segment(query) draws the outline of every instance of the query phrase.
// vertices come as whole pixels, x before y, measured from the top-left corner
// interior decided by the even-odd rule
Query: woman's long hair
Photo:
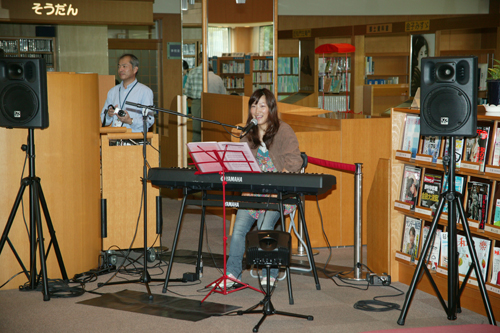
[[[252,105],[258,102],[262,96],[265,96],[267,105],[269,109],[269,114],[267,122],[267,127],[266,132],[263,137],[263,140],[267,147],[270,148],[273,142],[274,137],[278,131],[280,123],[278,116],[277,104],[276,99],[274,95],[269,89],[264,88],[255,90],[250,99],[248,105],[248,117],[246,123],[248,125],[253,118],[251,113],[251,109]],[[258,127],[254,126],[248,134],[248,139],[253,145],[252,149],[261,145],[258,133]]]

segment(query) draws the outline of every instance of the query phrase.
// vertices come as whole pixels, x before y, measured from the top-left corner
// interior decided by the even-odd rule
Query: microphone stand
[[[164,279],[151,279],[149,272],[148,274],[147,261],[148,252],[147,243],[147,214],[148,216],[147,207],[147,183],[148,179],[147,174],[148,169],[147,164],[147,134],[148,130],[147,125],[147,119],[150,107],[130,102],[125,103],[131,105],[138,106],[142,109],[143,123],[143,175],[142,179],[143,193],[143,216],[144,238],[143,242],[144,250],[143,257],[144,255],[144,268],[140,278],[137,280],[120,281],[108,283],[105,285],[114,285],[130,283],[144,283],[146,287],[149,299],[152,300],[153,298],[149,285],[150,282],[164,282]],[[182,279],[173,279],[170,281],[182,282],[186,282]],[[105,284],[98,284],[99,288]]]

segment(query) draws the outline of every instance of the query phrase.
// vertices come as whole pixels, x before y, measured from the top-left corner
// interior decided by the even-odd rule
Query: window
[[[273,25],[268,25],[270,26],[261,26],[259,30],[259,53],[262,53],[261,54],[266,51],[272,51],[273,49],[273,36],[274,34],[273,29]]]
[[[207,44],[208,52],[208,57],[212,57],[215,56],[220,57],[224,53],[230,53],[230,29],[228,28],[208,27],[208,46]]]

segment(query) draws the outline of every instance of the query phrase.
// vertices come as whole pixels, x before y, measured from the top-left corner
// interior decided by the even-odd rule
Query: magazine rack
[[[221,175],[221,179],[223,191],[222,195],[223,201],[223,228],[224,232],[223,239],[223,276],[208,284],[206,288],[213,287],[201,302],[202,303],[214,292],[223,294],[224,295],[244,289],[249,288],[262,293],[262,291],[227,275],[227,244],[226,221],[226,199],[225,186],[227,183],[225,179],[225,173],[229,171],[233,172],[252,173],[260,173],[260,169],[255,170],[252,166],[253,161],[249,160],[243,151],[237,150],[228,150],[226,145],[225,150],[206,150],[199,146],[196,146],[201,150],[197,151],[190,151],[189,153],[193,161],[190,165],[195,165],[198,170],[195,174],[200,174],[213,173],[217,172]],[[228,292],[226,285],[226,280],[230,280],[242,286]],[[202,169],[217,170],[219,171],[202,171]],[[241,155],[241,158],[235,158]]]

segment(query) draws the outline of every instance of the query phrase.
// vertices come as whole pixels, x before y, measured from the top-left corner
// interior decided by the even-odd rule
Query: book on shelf
[[[410,261],[413,262],[418,257],[419,249],[419,241],[421,236],[422,224],[422,219],[414,218],[409,216],[405,216],[404,224],[403,239],[401,249],[402,252],[410,255]]]
[[[420,134],[420,116],[416,115],[407,114],[406,117],[404,130],[401,148],[401,150],[411,152],[411,157],[415,158],[418,150]]]
[[[493,154],[492,165],[495,166],[500,166],[500,126],[496,131],[495,140],[493,148]]]
[[[490,221],[490,224],[500,227],[500,184],[497,183],[494,194],[492,192],[491,201],[493,206],[492,209],[492,217]]]
[[[246,142],[191,142],[186,144],[194,163],[201,173],[215,173],[223,171],[232,172],[261,172],[260,168],[255,158]]]
[[[463,195],[465,191],[465,177],[460,175],[456,175],[455,178],[455,191],[461,194],[463,199]],[[443,192],[447,191],[448,189],[448,174],[444,174],[443,187]],[[443,212],[446,213],[448,212],[448,204],[446,201],[443,207]],[[457,208],[457,219],[458,217],[458,206]]]
[[[428,268],[436,270],[439,263],[440,252],[441,234],[442,230],[436,228],[436,232],[430,245],[431,246],[428,252],[428,259],[426,259]],[[428,235],[430,230],[430,226],[424,226],[422,233],[422,238],[421,249],[423,249]]]
[[[490,192],[490,184],[483,181],[469,181],[467,184],[467,190],[468,192],[466,210],[466,218],[469,218],[478,221],[479,223],[478,229],[484,229],[488,216],[488,208]]]
[[[424,139],[422,150],[422,154],[432,156],[432,163],[436,163],[440,153],[441,143],[441,137],[437,136],[426,136]]]
[[[492,271],[490,283],[496,285],[500,285],[500,247],[495,247],[493,248],[492,261]]]
[[[480,163],[480,171],[484,171],[485,164],[487,155],[488,143],[490,135],[490,126],[478,126],[477,131],[477,136],[472,138],[467,138],[465,144],[465,148],[463,161],[473,162]]]
[[[438,205],[441,191],[442,183],[442,175],[425,172],[423,176],[422,185],[422,190],[420,204],[423,207],[430,208],[433,214],[435,213]]]
[[[483,280],[486,281],[487,277],[487,273],[488,269],[491,250],[491,241],[492,240],[473,236],[472,238],[474,243],[474,247],[477,255]],[[476,277],[475,271],[471,275],[472,277]]]
[[[473,242],[475,251],[478,258],[479,263],[482,277],[485,281],[488,268],[489,256],[491,245],[491,240],[477,237],[472,237]],[[467,243],[466,237],[462,235],[457,235],[457,242],[458,262],[459,274],[466,275],[472,263],[472,259]],[[470,276],[475,278],[477,277],[473,269]]]
[[[448,266],[448,232],[447,232],[442,231],[440,235],[441,239],[440,241],[441,245],[440,254],[440,258],[439,263],[440,261],[440,266],[447,268]]]
[[[461,162],[463,158],[463,154],[464,138],[462,137],[457,137],[455,141],[455,156],[456,168],[460,168]],[[449,143],[449,137],[447,137],[446,140],[444,151],[444,155],[448,155]]]
[[[400,200],[407,203],[411,204],[411,210],[414,210],[416,205],[418,201],[421,173],[422,169],[420,167],[409,165],[405,165],[403,172],[403,177],[401,185]]]

